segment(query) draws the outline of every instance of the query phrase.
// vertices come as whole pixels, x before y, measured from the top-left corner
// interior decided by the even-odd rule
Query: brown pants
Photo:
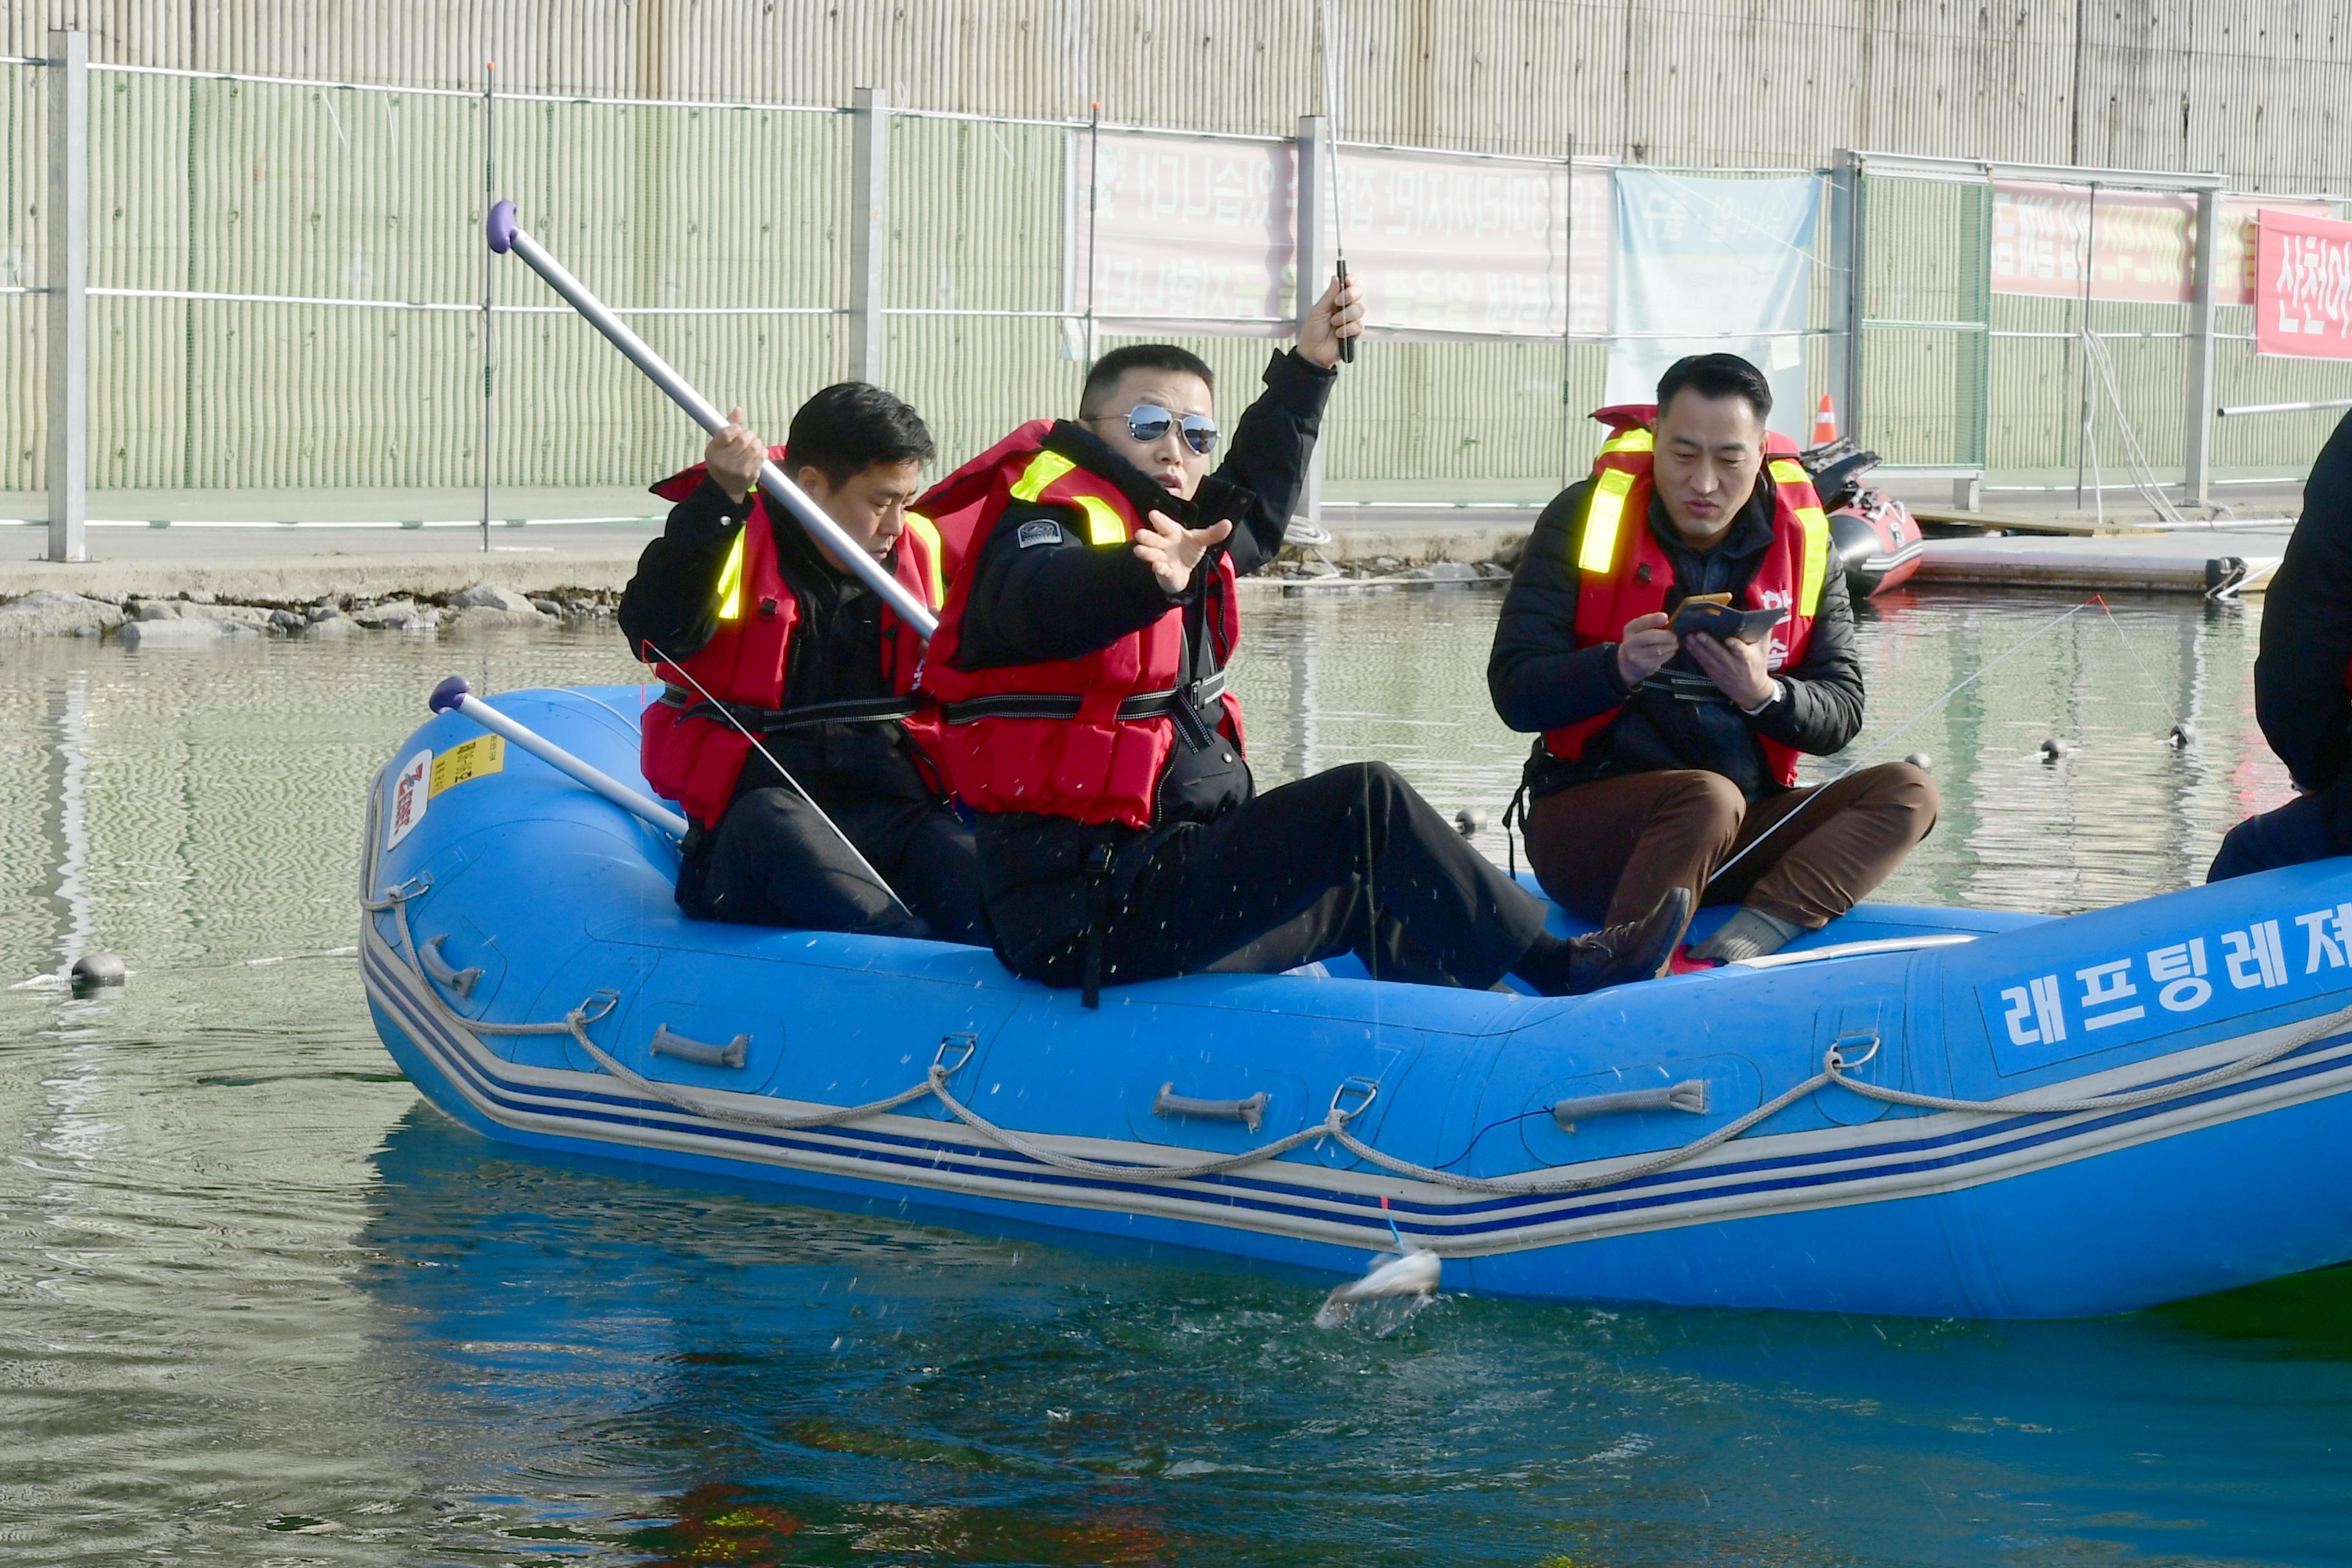
[[[1699,903],[1739,902],[1806,929],[1819,929],[1877,887],[1935,826],[1940,799],[1933,780],[1911,763],[1896,763],[1868,768],[1826,785],[1790,790],[1747,803],[1727,778],[1705,771],[1663,771],[1604,779],[1559,790],[1534,801],[1527,816],[1526,842],[1530,863],[1546,893],[1578,918],[1600,925],[1638,919],[1675,886],[1689,887]],[[1757,846],[1709,888],[1707,878],[1750,845]]]

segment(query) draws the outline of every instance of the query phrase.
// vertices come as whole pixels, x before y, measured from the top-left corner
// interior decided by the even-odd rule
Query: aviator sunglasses
[[[1178,416],[1164,407],[1148,403],[1136,405],[1125,416],[1130,436],[1139,443],[1154,443],[1166,436],[1172,426],[1180,426],[1184,442],[1193,453],[1205,456],[1213,450],[1221,432],[1213,418],[1198,415]],[[1089,422],[1118,418],[1115,414],[1091,416]]]

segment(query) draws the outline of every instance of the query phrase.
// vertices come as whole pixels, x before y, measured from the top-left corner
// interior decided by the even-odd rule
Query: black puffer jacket
[[[2352,762],[2352,694],[2346,686],[2347,666],[2352,666],[2352,415],[2347,415],[2322,450],[2305,489],[2305,509],[2263,600],[2262,630],[2254,679],[2257,717],[2263,734],[2300,786],[2322,791],[2336,784]]]
[[[771,523],[780,571],[801,609],[788,648],[782,701],[785,707],[894,694],[898,644],[883,631],[880,598],[824,560],[801,524],[784,518]],[[633,653],[682,661],[704,648],[718,629],[719,584],[733,544],[751,512],[749,500],[730,497],[708,478],[672,510],[662,536],[648,543],[619,604],[617,620]],[[898,724],[824,723],[766,737],[765,749],[824,805],[882,797],[935,804],[938,796]],[[735,795],[782,783],[765,753],[755,750],[747,759]]]
[[[1615,642],[1579,649],[1573,631],[1582,577],[1574,560],[1591,484],[1587,479],[1564,490],[1540,515],[1512,580],[1497,626],[1488,669],[1490,694],[1498,715],[1515,731],[1538,732],[1581,721],[1622,705],[1623,711],[1571,762],[1552,758],[1538,741],[1528,763],[1529,790],[1538,796],[1578,783],[1627,773],[1678,769],[1712,771],[1731,779],[1749,799],[1779,789],[1757,738],[1761,736],[1813,754],[1831,754],[1848,745],[1862,725],[1864,696],[1852,610],[1842,573],[1829,571],[1802,663],[1777,673],[1787,695],[1751,719],[1727,702],[1686,700],[1675,695],[1671,676],[1629,689],[1618,676]],[[1721,544],[1705,554],[1689,550],[1654,499],[1647,523],[1675,571],[1664,600],[1669,612],[1693,593],[1743,592],[1752,581],[1770,542],[1773,504],[1769,476],[1759,476],[1757,490]],[[1696,678],[1700,673],[1686,654],[1678,654],[1666,669]]]

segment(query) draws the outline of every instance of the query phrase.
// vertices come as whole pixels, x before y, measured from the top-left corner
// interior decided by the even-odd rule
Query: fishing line
[[[2089,608],[2095,601],[2086,600],[2032,630],[1906,720],[1855,758],[1837,776],[1811,789],[1805,799],[1729,858],[1709,877],[1704,888],[1710,888],[1757,847],[1796,819],[1831,787],[1855,773],[1871,759],[2031,643]]]
[[[909,920],[919,919],[825,810],[767,748],[764,743],[736,718],[732,711],[707,690],[683,662],[673,658],[648,640],[643,646],[680,674],[709,704],[751,744],[774,770],[803,799],[848,851],[859,866]]]
[[[1318,38],[1324,79],[1324,111],[1327,121],[1328,195],[1335,249],[1335,281],[1342,290],[1349,282],[1346,260],[1339,152],[1339,121],[1336,64],[1334,56],[1332,25],[1328,0],[1318,0]],[[1339,337],[1339,353],[1341,363],[1353,363],[1356,358],[1356,337]]]

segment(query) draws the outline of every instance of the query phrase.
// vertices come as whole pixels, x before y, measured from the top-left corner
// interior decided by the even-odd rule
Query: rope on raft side
[[[570,1036],[604,1071],[636,1091],[687,1113],[737,1124],[782,1131],[819,1130],[883,1114],[926,1098],[936,1099],[954,1119],[1005,1150],[1057,1171],[1110,1180],[1161,1184],[1223,1174],[1274,1160],[1326,1137],[1376,1167],[1398,1175],[1470,1193],[1532,1196],[1563,1195],[1620,1185],[1682,1165],[1740,1136],[1799,1100],[1832,1084],[1886,1103],[1925,1110],[1990,1116],[2060,1115],[2126,1110],[2183,1098],[2257,1070],[2352,1023],[2352,1006],[2328,1014],[2263,1049],[2191,1077],[2106,1095],[2050,1100],[2024,1094],[1969,1101],[1882,1087],[1848,1076],[1877,1053],[1878,1042],[1851,1062],[1835,1045],[1825,1053],[1823,1069],[1760,1106],[1696,1140],[1637,1163],[1594,1175],[1551,1179],[1536,1174],[1486,1178],[1444,1171],[1391,1156],[1356,1137],[1348,1127],[1377,1096],[1377,1085],[1359,1090],[1365,1098],[1352,1107],[1341,1104],[1349,1091],[1343,1085],[1322,1121],[1253,1150],[1183,1166],[1096,1161],[1061,1153],[1019,1132],[998,1126],[961,1101],[948,1086],[958,1063],[934,1060],[922,1081],[884,1099],[800,1116],[732,1106],[642,1076],[597,1046],[587,1030],[617,1006],[618,994],[602,990],[553,1023],[501,1024],[468,1019],[449,1007],[419,961],[404,904],[431,886],[423,877],[361,904],[368,912],[392,912],[410,971],[425,983],[424,993],[446,1025],[487,1036]]]

